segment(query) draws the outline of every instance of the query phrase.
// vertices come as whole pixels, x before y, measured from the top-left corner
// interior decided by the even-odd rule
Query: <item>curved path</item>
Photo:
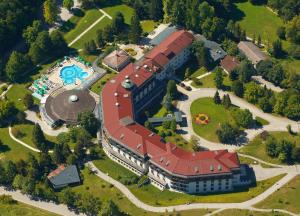
[[[91,170],[95,172],[98,177],[112,184],[117,188],[133,203],[138,207],[148,211],[154,212],[158,212],[173,211],[173,210],[180,211],[198,209],[204,208],[219,209],[243,209],[254,210],[252,206],[259,202],[263,200],[283,186],[297,175],[300,174],[300,167],[294,166],[282,166],[281,168],[286,170],[287,175],[281,179],[276,183],[268,189],[259,195],[254,198],[244,202],[238,203],[196,203],[188,205],[181,205],[162,207],[157,207],[146,204],[141,201],[124,185],[109,176],[101,171],[91,162],[87,162],[86,164]],[[50,211],[59,214],[63,215],[74,215],[74,213],[69,211],[67,207],[63,205],[57,205],[53,203],[43,202],[31,200],[26,196],[17,191],[7,191],[2,188],[1,187],[0,194],[7,194],[12,195],[14,199],[18,201]],[[11,132],[11,127],[9,127],[9,134],[11,138],[25,147],[37,152],[39,150],[34,148],[27,144],[15,138]],[[253,159],[273,166],[274,164],[267,163],[254,157],[250,156]],[[273,209],[259,209],[255,210],[270,212],[274,210]],[[291,215],[296,215],[296,214],[283,210],[277,210]],[[70,212],[66,213],[66,211]]]
[[[91,162],[86,163],[86,165],[100,178],[112,184],[117,188],[134,204],[138,207],[143,209],[147,211],[156,212],[164,212],[166,211],[171,212],[174,210],[179,211],[199,209],[203,208],[216,209],[243,209],[263,211],[270,212],[274,209],[258,209],[251,207],[254,205],[263,200],[269,196],[280,188],[287,183],[297,175],[300,173],[294,172],[289,173],[268,189],[259,195],[247,201],[239,203],[197,203],[172,206],[160,207],[152,206],[145,203],[138,199],[127,187],[101,171]],[[278,210],[286,213],[290,215],[298,215],[284,210]]]
[[[217,89],[211,88],[206,88],[194,89],[191,91],[187,91],[178,85],[178,90],[187,96],[178,101],[178,109],[182,111],[184,116],[186,116],[187,120],[187,127],[182,127],[182,130],[186,133],[181,135],[186,139],[189,140],[192,135],[198,137],[200,141],[200,145],[206,148],[211,150],[224,149],[224,148],[232,151],[237,149],[247,142],[253,139],[264,130],[269,131],[286,131],[287,124],[291,126],[294,131],[299,131],[299,124],[295,121],[282,117],[275,116],[264,112],[252,104],[248,103],[243,99],[236,96],[231,93],[218,90],[221,98],[225,94],[229,94],[231,99],[231,103],[243,109],[249,109],[253,116],[262,118],[268,121],[270,123],[261,128],[253,129],[249,129],[245,130],[246,135],[246,139],[238,145],[222,144],[214,142],[209,141],[197,135],[194,131],[192,125],[192,121],[190,113],[190,107],[193,101],[200,98],[213,97]]]
[[[74,212],[69,210],[67,206],[65,205],[60,204],[56,204],[52,202],[40,201],[33,200],[29,197],[23,194],[19,191],[11,191],[7,190],[3,187],[0,187],[0,195],[10,195],[15,200],[37,208],[43,209],[43,210],[54,213],[59,215],[68,216],[79,216],[84,214],[77,214]],[[1,212],[0,214],[1,216]]]

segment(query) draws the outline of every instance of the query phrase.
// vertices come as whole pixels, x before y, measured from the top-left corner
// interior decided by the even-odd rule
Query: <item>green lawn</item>
[[[103,201],[105,200],[112,199],[118,206],[121,210],[131,215],[150,216],[159,216],[163,214],[159,213],[148,212],[138,208],[125,197],[119,190],[103,180],[95,175],[90,173],[86,167],[82,172],[84,180],[83,185],[78,186],[71,189],[79,193],[82,195],[87,194],[91,194],[98,197]],[[180,212],[180,215],[185,216],[197,216],[206,214],[211,211],[203,209],[205,210],[196,210],[186,211]],[[122,166],[116,167],[113,165],[110,167],[106,167],[109,171],[110,174],[112,169],[117,173],[120,171],[122,174]]]
[[[125,19],[125,23],[129,25],[131,21],[131,18],[134,12],[134,9],[126,5],[122,4],[123,5],[118,5],[110,7],[103,8],[103,10],[109,14],[109,15],[113,17],[117,12],[121,12],[123,15]]]
[[[154,30],[157,23],[155,21],[151,20],[144,20],[140,22],[142,23],[141,24],[143,31],[144,32],[150,33],[151,32]]]
[[[0,128],[0,139],[4,145],[0,150],[0,159],[3,160],[8,160],[17,161],[21,159],[26,159],[29,152],[36,154],[36,153],[31,151],[20,144],[11,139],[9,135],[8,128]]]
[[[1,211],[0,215],[3,216],[21,216],[19,215],[26,216],[57,216],[57,214],[51,213],[47,211],[25,204],[15,201],[14,203],[10,203],[4,202],[1,200],[0,199],[0,211]],[[1,195],[0,198],[1,199]]]
[[[199,125],[194,122],[195,121],[192,122],[194,131],[200,136],[206,139],[211,141],[218,142],[218,138],[216,134],[216,131],[221,123],[232,123],[234,122],[231,115],[230,110],[231,109],[225,109],[223,105],[217,105],[214,103],[212,98],[201,98],[196,100],[192,103],[190,108],[191,116],[194,118],[197,114],[202,113],[208,115],[209,119],[209,123],[206,125]]]
[[[254,211],[238,209],[229,209],[220,212],[216,214],[213,215],[218,216],[255,216],[282,216],[287,215],[287,214],[275,212],[264,212]]]
[[[257,204],[256,205],[255,207],[261,208],[284,209],[292,212],[298,214],[300,213],[300,203],[299,199],[300,195],[300,176],[298,175],[292,180],[263,201]]]
[[[107,82],[117,74],[114,72],[110,72],[112,73],[108,73],[104,75],[104,76],[91,86],[91,91],[92,91],[97,94],[101,94],[99,93],[101,92],[103,88],[106,83]]]
[[[272,12],[266,7],[262,5],[254,5],[249,2],[250,1],[245,1],[240,3],[236,3],[237,8],[243,13],[244,13],[244,17],[239,22],[240,26],[241,24],[242,29],[246,30],[247,36],[251,37],[251,39],[255,33],[256,37],[257,40],[258,35],[262,35],[261,36],[263,43],[267,43],[267,39],[271,43],[277,39],[278,38],[276,32],[278,27],[284,25],[282,19]]]
[[[271,163],[278,164],[284,164],[277,158],[272,158],[266,154],[265,148],[266,148],[265,142],[259,137],[261,136],[257,136],[256,138],[246,145],[239,150],[239,152],[245,154],[250,155]],[[300,140],[299,135],[297,136],[290,135],[288,132],[270,132],[270,135],[272,135],[277,139],[282,139],[282,138],[295,142],[299,147],[300,145]]]
[[[300,69],[299,71],[300,65],[300,60],[292,59],[281,59],[280,61],[285,71],[289,72],[290,73],[295,73],[300,74]]]
[[[200,85],[196,85],[193,81],[191,84],[193,87],[198,88],[216,88],[214,79],[215,75],[215,73],[211,73],[211,74],[200,79],[200,80],[202,84]],[[224,80],[223,83],[224,86],[227,91],[230,91],[230,87],[232,84],[232,82],[227,74],[223,73]]]
[[[71,42],[87,28],[91,25],[104,14],[97,9],[90,9],[92,10],[85,11],[85,15],[82,18],[78,19],[75,20],[74,25],[77,25],[72,30],[65,34],[65,40],[69,43]]]
[[[6,94],[8,100],[14,102],[15,105],[18,109],[23,111],[26,110],[26,109],[23,103],[23,99],[26,94],[31,94],[32,92],[27,88],[27,84],[14,84],[9,90]]]
[[[197,79],[197,77],[202,75],[208,72],[206,68],[204,67],[202,67],[198,69],[194,72],[193,73],[191,76],[191,78],[196,77]]]
[[[173,192],[167,190],[161,191],[155,187],[149,184],[144,186],[140,188],[135,184],[129,185],[128,187],[134,195],[138,197],[142,201],[151,205],[158,206],[175,205],[184,204],[188,202],[195,203],[206,203],[215,202],[219,203],[224,202],[242,202],[250,199],[256,196],[266,190],[276,182],[281,179],[285,175],[280,175],[263,181],[257,182],[257,186],[251,188],[247,190],[231,193],[218,194],[202,195],[192,195]],[[128,173],[125,175],[132,175],[130,171],[113,161],[106,157],[104,159],[95,161],[95,165],[102,171],[109,174],[112,177],[118,180],[118,175],[122,175],[124,173]]]
[[[34,126],[34,124],[20,124],[18,125],[14,125],[13,129],[14,128],[20,131],[22,135],[19,139],[26,143],[27,144],[35,148],[36,148],[35,144],[32,141],[32,133]],[[52,149],[57,141],[55,136],[49,136],[45,134],[45,136],[51,147]]]

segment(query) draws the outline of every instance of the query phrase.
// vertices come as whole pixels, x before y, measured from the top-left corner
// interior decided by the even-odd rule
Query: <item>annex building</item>
[[[117,76],[112,79],[105,85],[101,94],[100,105],[100,116],[102,124],[101,133],[101,139],[104,151],[110,158],[139,175],[147,174],[152,184],[161,189],[169,189],[173,191],[188,193],[205,193],[231,191],[237,186],[249,184],[248,180],[244,179],[245,174],[236,153],[231,153],[226,150],[194,152],[189,152],[182,149],[171,143],[165,143],[162,137],[152,132],[137,122],[139,115],[157,99],[164,91],[168,79],[172,77],[176,69],[183,65],[190,57],[190,50],[194,37],[192,33],[184,30],[180,30],[172,33],[165,39],[148,53],[144,57],[143,61],[138,64],[130,64],[123,69]]]

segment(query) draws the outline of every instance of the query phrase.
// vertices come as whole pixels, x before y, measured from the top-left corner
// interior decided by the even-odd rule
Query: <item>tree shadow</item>
[[[231,13],[230,15],[230,19],[237,22],[238,21],[244,20],[242,19],[245,17],[245,13],[239,9],[236,5],[237,4],[233,4]],[[238,2],[247,2],[245,1],[235,1]]]
[[[7,145],[3,144],[1,145],[0,146],[0,153],[4,153],[9,151],[12,149]]]

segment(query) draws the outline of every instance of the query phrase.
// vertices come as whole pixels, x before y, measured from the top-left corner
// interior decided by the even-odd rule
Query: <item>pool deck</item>
[[[61,63],[62,65],[61,67],[59,66],[54,69],[48,76],[49,80],[60,85],[63,85],[67,90],[72,89],[77,87],[83,82],[79,79],[76,79],[76,83],[74,84],[72,84],[64,85],[62,78],[60,77],[60,73],[61,69],[67,66],[70,66],[75,65],[83,69],[83,71],[88,73],[88,74],[84,79],[83,81],[89,78],[93,73],[93,71],[91,67],[88,67],[80,62],[77,61],[73,59],[68,59],[70,60],[65,60]]]

